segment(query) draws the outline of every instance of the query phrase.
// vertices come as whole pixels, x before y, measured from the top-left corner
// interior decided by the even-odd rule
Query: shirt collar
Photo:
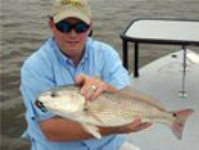
[[[53,45],[54,48],[56,52],[55,54],[56,54],[59,60],[61,60],[62,63],[67,63],[65,62],[72,64],[73,64],[71,59],[62,53],[60,49],[58,47],[56,43],[54,38],[52,38],[54,44]],[[88,45],[90,44],[88,44],[90,40],[90,38],[88,38],[86,42],[85,50],[82,58],[80,62],[80,64],[85,62],[88,57],[89,53],[89,50]]]

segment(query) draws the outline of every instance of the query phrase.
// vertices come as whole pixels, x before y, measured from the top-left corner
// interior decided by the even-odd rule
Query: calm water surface
[[[1,0],[0,5],[1,9],[0,10],[0,55],[1,59],[0,68],[0,81],[1,85],[0,94],[1,97],[0,102],[1,116],[0,114],[1,124],[1,149],[8,150],[14,150],[29,149],[28,144],[19,138],[26,126],[24,119],[24,111],[23,100],[21,97],[19,90],[20,79],[19,72],[24,60],[33,52],[51,35],[48,28],[48,17],[52,2],[52,0]],[[121,40],[118,36],[132,20],[138,18],[176,18],[199,19],[199,0],[128,0],[89,0],[93,10],[94,22],[94,37],[100,40],[110,44],[117,49],[121,55]],[[141,66],[161,56],[169,53],[180,48],[181,47],[162,46],[156,47],[149,45],[143,45],[141,53],[142,57],[141,62]],[[198,48],[192,47],[195,51],[199,52]]]

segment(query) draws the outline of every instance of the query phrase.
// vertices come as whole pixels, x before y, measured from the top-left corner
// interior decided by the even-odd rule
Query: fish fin
[[[95,120],[101,124],[104,124],[104,121],[97,116],[93,111],[89,109],[89,103],[93,103],[88,101],[86,102],[85,113],[89,116],[90,116]]]
[[[95,126],[90,125],[86,124],[82,124],[82,125],[86,132],[87,132],[93,135],[95,138],[100,139],[101,139],[101,134],[99,133],[99,129]]]
[[[184,127],[186,121],[189,117],[194,111],[195,110],[189,109],[185,109],[183,110],[172,112],[170,113],[172,113],[174,117],[176,117],[175,121],[174,122],[171,127],[174,134],[178,139],[182,139],[182,135]]]
[[[94,119],[101,124],[105,124],[103,120],[99,118],[96,114],[91,111],[89,111],[86,113]]]
[[[124,96],[131,97],[137,99],[141,101],[144,101],[158,108],[159,110],[166,111],[166,110],[163,105],[164,104],[159,103],[161,102],[159,101],[154,98],[150,97],[150,96],[143,93],[144,92],[139,91],[131,86],[127,86],[125,87],[121,90],[120,90],[119,94],[122,94]]]

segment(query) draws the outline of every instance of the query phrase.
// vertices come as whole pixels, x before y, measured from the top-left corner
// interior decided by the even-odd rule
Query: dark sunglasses
[[[86,32],[89,28],[90,26],[87,24],[83,22],[80,22],[76,24],[71,24],[65,21],[60,21],[62,22],[59,22],[56,24],[55,25],[57,29],[61,32],[66,33],[70,33],[72,29],[74,29],[76,33],[82,33]]]

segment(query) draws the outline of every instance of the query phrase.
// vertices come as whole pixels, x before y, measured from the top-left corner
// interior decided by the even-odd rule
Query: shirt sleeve
[[[104,62],[103,73],[103,77],[105,81],[113,86],[118,87],[116,88],[121,89],[128,85],[130,85],[130,78],[127,70],[123,67],[122,62],[120,58],[118,53],[113,48],[109,47],[107,47],[107,52],[105,56],[104,54]]]
[[[40,93],[52,87],[53,87],[54,83],[50,76],[53,73],[50,73],[50,70],[46,68],[48,66],[46,66],[40,62],[40,65],[32,63],[26,62],[28,63],[25,63],[21,70],[21,85],[20,89],[25,102],[25,103],[27,110],[27,119],[36,119],[39,121],[45,120],[54,116],[56,116],[52,113],[46,112],[44,112],[35,105],[35,103]]]

